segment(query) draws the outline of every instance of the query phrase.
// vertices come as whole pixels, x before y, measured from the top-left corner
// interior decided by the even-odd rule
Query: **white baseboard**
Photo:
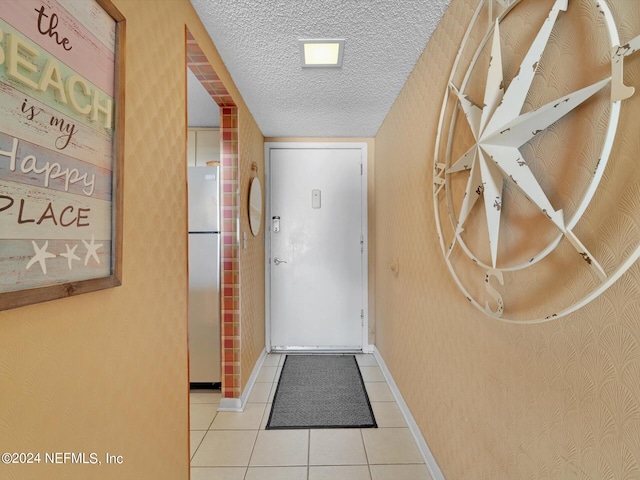
[[[263,365],[267,355],[266,349],[263,349],[260,356],[257,361],[247,383],[246,387],[243,392],[240,398],[222,398],[218,410],[220,412],[243,412],[245,408],[260,371]]]
[[[424,460],[433,480],[446,480],[427,444],[418,426],[400,392],[395,382],[380,353],[377,348],[373,345],[373,353],[377,361],[391,391],[417,444],[419,450],[422,455]]]
[[[243,410],[242,406],[241,399],[237,398],[222,398],[220,401],[219,407],[217,411],[222,412],[242,412]]]

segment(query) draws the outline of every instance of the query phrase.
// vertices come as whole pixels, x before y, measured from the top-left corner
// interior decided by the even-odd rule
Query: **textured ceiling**
[[[375,135],[438,23],[450,0],[191,0],[244,99],[265,136],[324,137],[371,137]],[[344,38],[345,42],[343,66],[339,69],[301,67],[298,42],[299,38]]]

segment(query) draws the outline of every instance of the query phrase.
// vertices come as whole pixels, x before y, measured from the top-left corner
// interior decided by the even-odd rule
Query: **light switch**
[[[321,208],[321,190],[317,189],[313,189],[312,192],[312,208],[317,209]]]

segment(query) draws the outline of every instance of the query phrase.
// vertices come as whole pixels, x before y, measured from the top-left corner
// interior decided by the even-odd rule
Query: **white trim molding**
[[[257,378],[266,358],[267,354],[266,349],[263,349],[253,369],[246,386],[240,398],[222,398],[217,411],[222,412],[243,412],[256,382]]]
[[[392,393],[416,443],[433,480],[446,480],[427,444],[418,426],[400,392],[389,370],[384,361],[382,356],[377,347],[373,346],[373,353]]]

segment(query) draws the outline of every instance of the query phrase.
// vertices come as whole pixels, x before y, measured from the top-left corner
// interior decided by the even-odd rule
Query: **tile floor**
[[[217,412],[221,393],[197,391],[191,392],[191,480],[432,480],[413,438],[373,355],[356,355],[379,428],[367,429],[265,430],[284,355],[269,353],[243,413]]]

